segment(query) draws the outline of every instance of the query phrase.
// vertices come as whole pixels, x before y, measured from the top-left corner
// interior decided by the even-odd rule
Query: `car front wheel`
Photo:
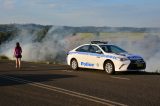
[[[110,61],[106,61],[108,62],[105,62],[104,66],[104,70],[108,73],[106,74],[114,74],[115,72],[114,64]]]
[[[74,59],[72,59],[71,63],[71,67],[73,70],[77,70],[78,68],[78,62]]]

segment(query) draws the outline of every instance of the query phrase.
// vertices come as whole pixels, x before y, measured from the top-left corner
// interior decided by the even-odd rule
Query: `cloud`
[[[0,0],[0,12],[3,13],[1,17],[0,23],[8,23],[12,21],[16,21],[18,23],[26,23],[30,22],[42,24],[64,25],[77,26],[93,26],[91,25],[98,26],[124,26],[145,27],[158,27],[160,26],[159,22],[160,16],[159,12],[160,8],[158,5],[160,3],[153,1],[148,2],[145,1],[146,5],[141,1],[135,0],[137,1],[127,1],[121,0],[116,2],[111,0],[104,0],[100,1],[96,0]]]
[[[15,8],[15,0],[3,0],[2,3],[3,8],[7,10],[11,10]]]
[[[55,6],[57,5],[53,3],[51,4],[47,5],[51,8],[57,7]]]
[[[24,2],[27,6],[35,7],[39,7],[46,8],[46,7],[53,8],[57,7],[57,5],[60,5],[56,2],[47,0],[28,0]]]

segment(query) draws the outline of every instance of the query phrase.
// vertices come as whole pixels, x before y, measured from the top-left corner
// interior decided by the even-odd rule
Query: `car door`
[[[81,67],[88,68],[88,63],[87,65],[88,61],[88,57],[89,47],[91,45],[84,45],[80,47],[76,50],[77,53],[75,58],[76,58],[78,62],[78,66]]]
[[[101,50],[95,45],[90,45],[89,49],[88,60],[89,64],[94,64],[89,68],[100,69],[102,68],[100,67],[102,63],[103,59],[103,54]]]

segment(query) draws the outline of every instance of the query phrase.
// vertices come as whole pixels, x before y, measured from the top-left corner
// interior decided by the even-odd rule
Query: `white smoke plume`
[[[135,53],[141,55],[145,60],[147,64],[147,66],[146,71],[151,72],[160,72],[160,48],[159,50],[160,46],[160,36],[157,32],[157,34],[153,34],[149,33],[145,35],[143,39],[138,40],[122,39],[120,40],[122,41],[114,42],[115,43],[118,45],[119,45],[127,50],[131,53]]]
[[[65,39],[64,41],[65,35],[69,35],[69,32],[61,32],[60,34],[56,32],[53,32],[59,30],[59,29],[63,30],[63,27],[52,27],[45,36],[41,42],[39,42],[35,41],[37,37],[36,32],[38,31],[32,32],[30,30],[22,28],[18,28],[20,29],[20,31],[16,37],[9,41],[8,41],[1,45],[1,46],[0,50],[1,54],[8,56],[10,59],[14,59],[13,54],[13,53],[15,46],[16,42],[20,42],[20,44],[22,48],[22,52],[23,60],[28,61],[51,61],[55,60],[60,61],[65,60],[64,57],[66,53],[65,52]],[[38,28],[37,30],[39,30]],[[62,63],[64,63],[63,61]]]
[[[147,66],[146,71],[151,72],[160,72],[160,43],[160,33],[155,33],[149,32],[151,33],[146,32],[143,38],[137,39],[133,39],[127,36],[115,35],[115,37],[112,33],[112,36],[101,36],[100,34],[96,33],[92,33],[91,35],[83,36],[83,33],[78,33],[74,34],[72,30],[64,30],[64,27],[59,27],[53,26],[47,33],[41,41],[36,41],[37,37],[37,31],[41,30],[42,29],[37,29],[34,31],[17,26],[17,27],[20,31],[15,37],[8,41],[0,45],[0,54],[6,55],[7,56],[11,59],[15,59],[13,57],[13,53],[15,46],[16,42],[20,42],[20,44],[23,50],[22,59],[26,61],[48,61],[55,62],[66,63],[66,55],[68,51],[76,47],[81,44],[88,43],[93,40],[100,40],[105,41],[105,40],[113,43],[123,48],[131,53],[142,55],[147,63]]]

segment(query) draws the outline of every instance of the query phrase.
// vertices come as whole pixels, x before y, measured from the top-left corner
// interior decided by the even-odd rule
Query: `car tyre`
[[[107,73],[108,74],[114,74],[115,73],[115,69],[114,65],[112,61],[106,61],[104,64],[104,69]]]
[[[71,62],[71,67],[73,70],[77,70],[78,68],[78,63],[76,59],[72,59]]]

